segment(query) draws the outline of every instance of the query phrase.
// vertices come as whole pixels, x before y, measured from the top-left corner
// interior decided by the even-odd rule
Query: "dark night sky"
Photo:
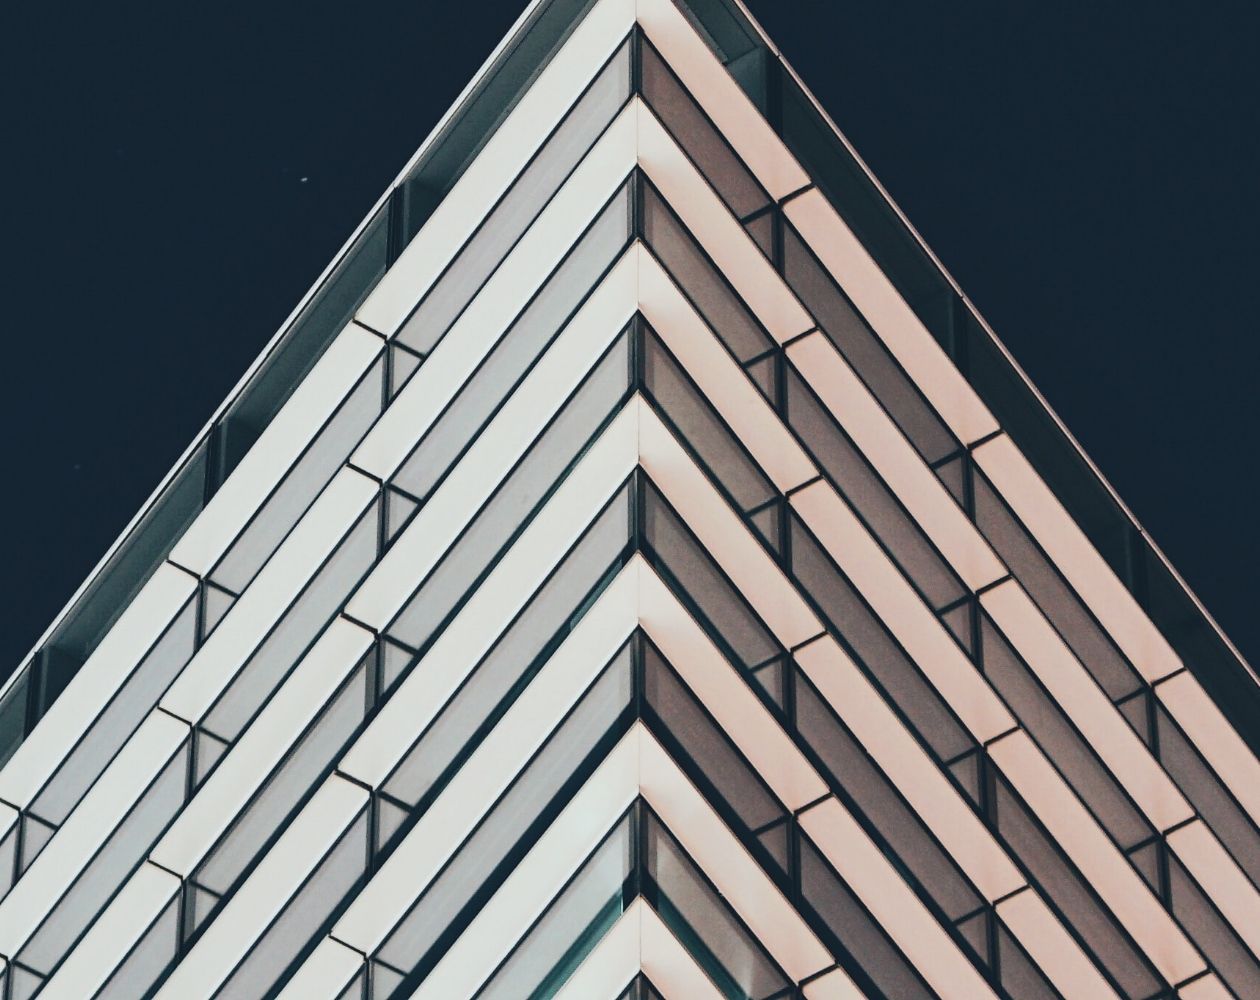
[[[50,2],[6,5],[0,13],[5,333],[7,362],[0,369],[8,471],[1,674],[24,654],[194,435],[515,17],[525,0],[208,4]],[[754,0],[750,5],[896,199],[1245,654],[1260,661],[1254,566],[1260,563],[1260,521],[1252,511],[1260,421],[1255,399],[1260,152],[1260,5],[1248,2],[885,2]]]

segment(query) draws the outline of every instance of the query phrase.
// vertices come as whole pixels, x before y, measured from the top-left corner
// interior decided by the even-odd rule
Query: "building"
[[[154,498],[3,690],[0,786],[0,940],[6,1000],[91,997],[500,998],[1204,998],[1260,996],[1260,703],[1256,677],[1219,632],[735,0],[537,0],[386,194]]]

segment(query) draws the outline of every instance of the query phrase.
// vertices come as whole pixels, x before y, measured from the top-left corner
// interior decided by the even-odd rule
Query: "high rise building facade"
[[[666,998],[1260,998],[1260,686],[737,0],[536,0],[0,696],[0,931],[4,1000],[83,998]]]

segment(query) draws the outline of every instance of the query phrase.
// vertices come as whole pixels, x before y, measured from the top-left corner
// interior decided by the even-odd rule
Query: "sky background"
[[[194,436],[519,13],[524,0],[213,4],[49,2],[0,9],[4,350],[0,373],[7,474],[0,675],[17,664]],[[750,7],[1106,475],[1250,660],[1260,662],[1259,518],[1255,511],[1260,420],[1256,396],[1260,137],[1260,4],[1237,2],[1117,2],[750,0]]]

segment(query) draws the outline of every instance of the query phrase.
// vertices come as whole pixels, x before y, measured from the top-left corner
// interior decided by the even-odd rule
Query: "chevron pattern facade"
[[[842,198],[813,153],[829,126],[738,5],[664,0],[557,1],[533,6],[28,664],[10,678],[0,710],[9,757],[0,774],[0,925],[4,1000],[155,997],[680,1000],[703,998],[1194,998],[1260,998],[1260,766],[1249,726],[1259,689],[1244,662],[1220,660],[1210,626],[1134,527],[1124,571],[1010,403],[1018,377],[993,391],[977,343],[995,344],[963,299],[916,294],[874,216]],[[935,315],[949,315],[953,337],[933,336]]]

